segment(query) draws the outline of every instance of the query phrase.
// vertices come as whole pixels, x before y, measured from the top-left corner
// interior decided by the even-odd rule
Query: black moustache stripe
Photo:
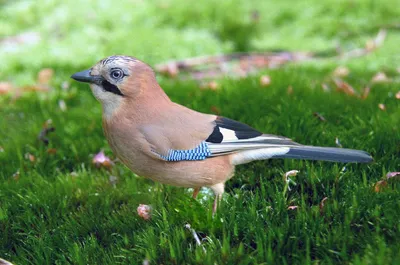
[[[117,95],[124,96],[118,88],[118,87],[112,84],[106,80],[103,80],[101,84],[104,90],[112,93]]]

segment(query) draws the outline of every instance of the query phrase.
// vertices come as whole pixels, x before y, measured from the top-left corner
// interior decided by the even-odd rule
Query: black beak
[[[85,71],[78,72],[72,75],[71,78],[77,81],[82,82],[93,83],[95,81],[96,77],[97,76],[94,76],[90,75],[91,71],[91,69],[87,69],[89,70],[83,70]]]

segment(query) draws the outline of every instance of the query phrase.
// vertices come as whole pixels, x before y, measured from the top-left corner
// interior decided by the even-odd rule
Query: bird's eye
[[[117,80],[123,77],[123,73],[122,70],[118,69],[113,69],[115,70],[112,70],[110,75],[111,75],[112,78]]]

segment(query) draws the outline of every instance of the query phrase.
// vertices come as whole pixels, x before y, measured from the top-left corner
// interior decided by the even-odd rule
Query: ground
[[[61,1],[49,0],[38,5],[36,1],[1,1],[0,56],[0,80],[22,90],[36,83],[38,71],[50,67],[55,73],[48,92],[24,92],[17,96],[11,93],[0,96],[0,257],[18,264],[141,264],[145,259],[154,264],[400,264],[400,184],[396,177],[387,180],[387,172],[400,171],[400,101],[395,95],[400,90],[399,29],[400,5],[395,1],[248,1],[198,1],[191,3],[182,0],[101,2],[93,1]],[[370,54],[357,58],[331,58],[287,65],[242,79],[227,77],[218,81],[218,90],[199,89],[199,83],[158,76],[160,84],[174,101],[202,112],[215,113],[244,122],[263,132],[287,136],[305,145],[336,146],[336,137],[343,147],[367,150],[375,158],[372,164],[347,164],[290,160],[261,161],[238,167],[234,178],[228,182],[220,209],[213,218],[210,210],[213,199],[206,190],[202,190],[197,201],[193,200],[189,190],[158,184],[135,175],[118,162],[109,170],[92,165],[93,156],[103,148],[111,160],[115,158],[102,134],[100,105],[94,99],[86,85],[74,82],[68,77],[75,72],[88,68],[103,57],[114,54],[133,55],[153,65],[167,60],[240,51],[268,51],[272,50],[311,51],[330,54],[363,46],[383,28],[387,29],[387,36],[382,46]],[[371,87],[367,99],[338,92],[332,78],[334,70],[339,66],[348,68],[349,74],[343,78],[361,95],[366,87]],[[49,145],[37,139],[44,123],[50,118],[55,131],[48,134]],[[152,218],[148,222],[139,217],[136,210],[139,204],[152,205]],[[283,176],[289,170],[300,170],[289,190]],[[378,83],[370,81],[379,72],[384,72],[390,80]],[[186,223],[196,230],[202,242],[198,247]],[[268,87],[260,86],[260,75],[268,75],[272,81]],[[322,121],[313,113],[318,113],[327,121]]]

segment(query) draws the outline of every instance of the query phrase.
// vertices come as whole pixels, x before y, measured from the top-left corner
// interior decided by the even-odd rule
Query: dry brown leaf
[[[370,86],[369,88],[368,86],[364,88],[363,93],[361,97],[362,99],[366,99],[369,95],[370,91]]]
[[[380,192],[384,190],[388,185],[387,181],[386,180],[383,180],[379,181],[375,184],[374,189],[375,192]]]
[[[29,153],[27,153],[24,155],[25,159],[26,159],[33,163],[34,162],[36,161],[36,157],[33,155]]]
[[[151,207],[148,205],[143,204],[139,204],[138,209],[137,207],[137,212],[139,216],[145,220],[149,220],[151,217]]]
[[[262,75],[260,78],[260,84],[262,87],[266,87],[270,85],[271,83],[271,78],[267,75]]]
[[[386,176],[387,178],[388,179],[396,177],[400,177],[400,172],[388,172]]]
[[[386,106],[384,104],[380,103],[381,104],[378,104],[379,109],[383,111],[387,110],[386,109]]]
[[[0,95],[2,94],[6,94],[11,92],[13,89],[13,85],[11,83],[7,82],[0,82]]]
[[[398,91],[395,96],[396,99],[400,99],[400,91]]]
[[[337,91],[345,93],[345,94],[353,96],[356,95],[356,92],[352,86],[346,82],[340,79],[334,79],[335,85],[336,83]]]
[[[333,75],[333,76],[338,77],[344,77],[348,76],[350,72],[348,68],[343,66],[339,66],[334,70]]]
[[[50,148],[46,150],[47,153],[53,155],[57,153],[57,149],[54,148]]]
[[[293,93],[293,88],[290,84],[287,89],[287,93],[288,95],[292,95]]]
[[[203,89],[207,89],[214,90],[214,91],[218,89],[219,86],[217,82],[215,81],[209,81],[211,82],[204,83],[200,85],[200,88]]]
[[[326,204],[326,202],[328,199],[328,197],[324,197],[321,201],[319,205],[320,213],[322,214],[323,211]]]
[[[99,168],[100,167],[111,168],[113,164],[113,163],[109,157],[105,156],[104,152],[102,149],[100,152],[93,157],[92,162],[95,166]]]
[[[50,68],[45,68],[41,70],[40,70],[37,77],[37,82],[39,85],[43,85],[45,86],[49,85],[50,82],[54,75],[54,70]]]
[[[378,72],[372,79],[371,81],[374,83],[380,83],[389,82],[391,81],[386,75],[384,72]]]

